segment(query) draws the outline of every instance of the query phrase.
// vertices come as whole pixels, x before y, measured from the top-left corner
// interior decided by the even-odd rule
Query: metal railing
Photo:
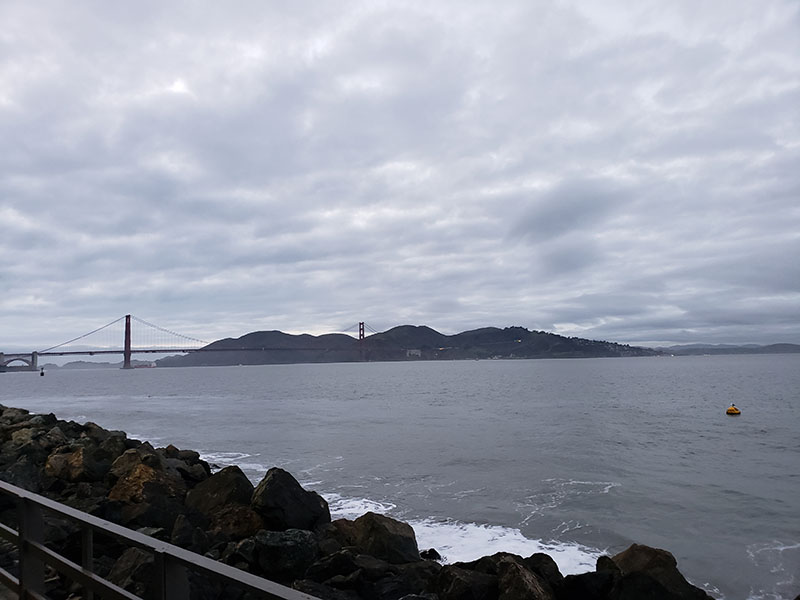
[[[271,600],[319,600],[311,596],[211,559],[69,507],[0,480],[0,495],[11,496],[16,503],[19,532],[0,522],[0,537],[15,545],[19,552],[19,578],[0,567],[0,583],[18,595],[20,599],[48,600],[45,594],[45,565],[49,566],[69,579],[83,586],[85,600],[92,600],[95,594],[104,599],[115,600],[141,600],[140,598],[94,573],[93,532],[112,537],[126,544],[152,554],[154,559],[153,594],[157,600],[190,600],[189,572],[201,574],[213,580],[233,585],[260,598]],[[79,524],[82,533],[81,566],[45,546],[45,527],[44,510]]]

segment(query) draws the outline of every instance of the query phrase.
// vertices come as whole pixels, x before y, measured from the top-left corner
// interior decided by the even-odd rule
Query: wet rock
[[[420,551],[420,556],[422,559],[439,561],[443,559],[442,558],[438,551],[432,548]]]
[[[365,553],[385,560],[390,563],[399,564],[421,560],[413,528],[408,524],[377,513],[369,512],[353,521],[353,532],[355,544]]]
[[[91,450],[81,447],[72,452],[51,454],[48,458],[45,465],[45,474],[71,482],[89,482],[102,480],[110,468],[110,462],[96,460]]]
[[[361,596],[354,591],[350,590],[339,590],[317,582],[309,580],[297,580],[292,584],[292,588],[296,590],[310,595],[321,600],[363,600]]]
[[[434,582],[431,590],[437,594],[440,600],[497,600],[497,577],[488,574],[461,568],[453,565],[446,565],[439,572]]]
[[[546,554],[542,553],[535,553],[523,560],[526,566],[532,571],[538,575],[549,584],[550,588],[555,591],[558,590],[564,578],[553,558]]]
[[[136,548],[128,548],[115,563],[107,577],[109,581],[141,597],[149,597],[154,573],[154,560],[152,554]]]
[[[186,492],[186,486],[182,478],[170,475],[161,470],[151,467],[143,462],[135,466],[116,482],[108,494],[109,499],[123,502],[136,503],[152,500],[157,497],[163,496],[182,500]]]
[[[253,536],[264,527],[264,522],[260,515],[247,506],[237,505],[227,505],[220,508],[212,515],[208,532],[211,537],[218,539],[239,540]]]
[[[499,596],[497,600],[555,600],[555,596],[549,585],[531,570],[527,569],[521,561],[505,560],[499,564],[498,583]]]
[[[559,589],[559,600],[604,600],[608,598],[615,583],[615,575],[612,571],[604,570],[606,571],[591,572],[574,575],[567,575]]]
[[[615,590],[616,596],[619,600],[647,597],[655,599],[694,600],[705,600],[711,598],[702,590],[689,584],[677,568],[677,562],[672,554],[664,550],[634,543],[626,550],[614,556],[612,560],[619,568],[621,576]]]
[[[255,488],[238,466],[229,466],[214,474],[196,485],[186,496],[186,506],[203,514],[210,517],[220,508],[229,505],[240,505],[249,506]],[[195,466],[202,470],[200,464]]]
[[[272,467],[253,492],[251,506],[264,520],[264,528],[275,531],[282,531],[288,529],[299,529],[312,530],[319,526],[330,522],[330,514],[327,502],[316,492],[304,490],[292,475],[280,468]]]
[[[343,549],[322,558],[310,565],[306,572],[305,577],[310,580],[322,583],[337,575],[349,575],[359,568],[355,560],[355,555],[351,550]]]
[[[421,595],[425,594],[443,566],[433,561],[424,560],[400,565],[390,565],[387,574],[380,580],[375,583],[373,588],[380,597],[390,600],[411,595]]]
[[[315,561],[318,555],[315,535],[309,531],[297,529],[289,529],[281,532],[262,530],[255,535],[255,553],[258,559],[258,564],[265,577],[280,582],[288,582],[303,577],[306,571]]]

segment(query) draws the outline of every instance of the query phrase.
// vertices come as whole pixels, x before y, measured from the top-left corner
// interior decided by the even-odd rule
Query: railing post
[[[167,553],[159,550],[155,550],[154,555],[154,565],[155,569],[154,586],[154,597],[158,600],[189,600],[189,585],[187,569],[178,561]]]
[[[20,599],[26,599],[30,597],[28,592],[33,592],[44,595],[44,582],[45,564],[33,553],[30,542],[44,543],[44,523],[41,507],[32,501],[21,497],[18,503],[18,515],[20,542],[19,547],[19,571]]]
[[[93,529],[88,525],[83,525],[82,530],[82,567],[89,572],[93,572]],[[93,600],[94,596],[94,592],[88,588],[84,588],[84,596],[85,600]]]

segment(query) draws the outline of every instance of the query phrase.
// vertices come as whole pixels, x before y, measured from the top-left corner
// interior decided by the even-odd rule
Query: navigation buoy
[[[733,416],[737,416],[741,414],[741,411],[733,404],[731,404],[731,406],[727,408],[726,413],[728,415]]]
[[[40,376],[44,376],[45,372],[44,374],[44,368],[41,368],[40,372]]]

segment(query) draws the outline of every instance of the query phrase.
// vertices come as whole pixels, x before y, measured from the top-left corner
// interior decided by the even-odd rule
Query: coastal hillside
[[[785,354],[800,353],[800,345],[788,343],[777,343],[768,345],[757,345],[753,344],[743,345],[734,345],[718,344],[714,345],[704,344],[699,344],[677,345],[657,348],[662,352],[676,356],[713,355],[746,354]]]
[[[199,351],[182,356],[168,357],[157,361],[157,366],[210,366],[371,361],[507,359],[516,358],[570,358],[648,356],[661,355],[660,351],[610,342],[563,336],[541,331],[533,331],[520,327],[495,328],[487,327],[463,332],[453,335],[446,335],[426,326],[403,325],[366,337],[362,342],[346,334],[308,335],[292,335],[277,331],[252,332],[238,338],[227,338],[213,342]]]

